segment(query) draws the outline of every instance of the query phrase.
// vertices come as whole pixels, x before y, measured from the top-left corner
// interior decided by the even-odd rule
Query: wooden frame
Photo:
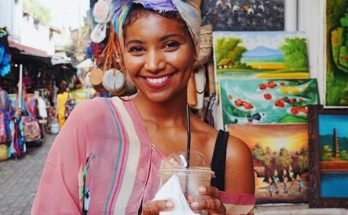
[[[309,151],[310,160],[309,161],[309,180],[310,184],[308,194],[308,198],[309,206],[315,208],[348,208],[348,139],[348,108],[326,108],[319,106],[309,106],[308,121]]]

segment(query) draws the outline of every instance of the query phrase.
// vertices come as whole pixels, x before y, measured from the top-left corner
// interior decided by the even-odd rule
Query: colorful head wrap
[[[122,28],[129,11],[132,5],[136,3],[141,4],[146,8],[154,10],[160,12],[164,12],[177,11],[186,23],[188,27],[195,46],[197,57],[199,52],[199,42],[201,19],[201,15],[200,8],[201,0],[112,0],[111,4],[112,22],[116,33],[118,37],[122,40],[123,33]]]

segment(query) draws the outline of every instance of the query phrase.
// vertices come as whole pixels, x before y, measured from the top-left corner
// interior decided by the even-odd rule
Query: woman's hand
[[[195,201],[196,200],[191,201],[189,200],[191,208],[195,211],[205,210],[208,211],[208,214],[213,215],[222,215],[226,214],[226,209],[223,204],[219,196],[219,191],[216,187],[210,186],[207,186],[203,187],[199,187],[199,190],[200,194],[205,196],[207,198],[201,199],[203,200]]]
[[[150,201],[144,204],[143,206],[142,215],[157,215],[162,211],[169,211],[173,209],[174,207],[174,202],[169,200],[153,200],[155,201]]]

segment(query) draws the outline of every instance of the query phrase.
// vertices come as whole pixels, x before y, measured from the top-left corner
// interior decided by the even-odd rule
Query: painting
[[[226,126],[229,133],[239,138],[245,142],[251,150],[254,164],[256,204],[277,203],[294,203],[307,202],[308,178],[308,168],[309,164],[308,149],[308,137],[307,124],[291,124],[287,125],[281,124],[272,124],[252,125],[254,124],[242,125],[235,124]]]
[[[317,83],[316,79],[230,79],[222,79],[220,82],[220,104],[224,126],[230,124],[258,124],[281,123],[307,123],[307,105],[319,104],[319,99]]]
[[[262,32],[219,32],[213,32],[214,59],[216,78],[217,82],[221,78],[226,78],[230,77],[237,78],[289,78],[293,78],[297,79],[310,77],[307,47],[307,41],[304,34],[300,32],[272,32],[268,31]]]
[[[283,31],[285,28],[285,0],[260,0],[256,1],[244,0],[235,1],[225,0],[203,0],[201,8],[202,12],[202,20],[203,24],[212,24],[214,31]]]
[[[316,105],[318,106],[309,106],[309,129],[308,127],[309,134],[310,164],[310,175],[309,198],[309,203],[310,207],[341,208],[348,208],[348,108],[342,108],[338,109],[330,108],[326,108]]]
[[[325,106],[348,106],[348,50],[348,37],[347,33],[348,21],[348,15],[347,11],[348,5],[348,1],[338,0],[331,0],[326,2],[326,49],[326,55],[327,61],[326,69]]]

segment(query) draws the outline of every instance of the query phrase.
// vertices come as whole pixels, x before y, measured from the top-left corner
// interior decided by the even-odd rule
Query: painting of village
[[[307,197],[309,177],[309,173],[308,168],[309,164],[308,137],[307,124],[301,124],[281,125],[277,124],[259,125],[236,125],[228,125],[227,129],[231,134],[236,136],[245,142],[249,147],[252,153],[254,163],[255,179],[255,185],[256,201],[259,204],[274,203],[298,203],[307,201]]]
[[[213,32],[214,59],[216,76],[217,82],[222,78],[227,78],[232,76],[234,78],[289,78],[310,78],[307,48],[307,41],[304,34],[300,32],[273,31],[245,32],[219,32]]]
[[[201,8],[202,12],[202,24],[212,24],[214,31],[283,31],[285,26],[285,0],[260,0],[256,1],[244,0],[233,1],[227,0],[203,0]],[[296,2],[292,0],[290,1]]]
[[[317,83],[316,79],[231,79],[222,79],[220,82],[221,108],[224,126],[231,124],[256,124],[279,123],[307,123],[307,115],[308,111],[307,105],[319,104],[319,99]]]
[[[327,63],[326,74],[326,91],[325,102],[326,106],[348,106],[348,51],[348,37],[347,33],[348,21],[348,15],[347,11],[348,5],[348,1],[336,0],[326,1],[326,19],[327,39],[326,46],[327,44],[326,52]]]
[[[320,188],[321,197],[326,198],[348,198],[348,115],[331,115],[319,114],[319,134],[320,156],[321,186]]]

